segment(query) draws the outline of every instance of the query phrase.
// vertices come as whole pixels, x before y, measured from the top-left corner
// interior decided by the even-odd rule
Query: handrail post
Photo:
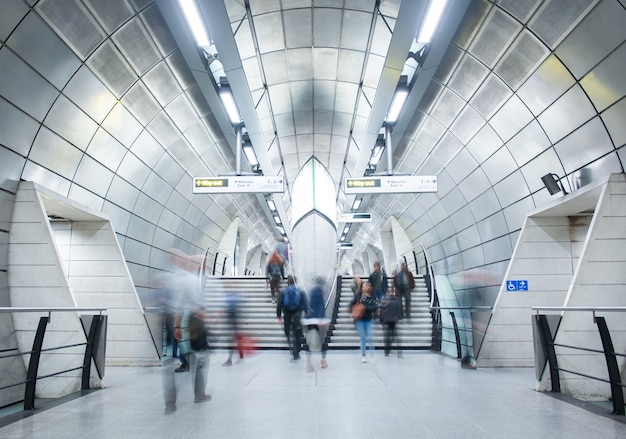
[[[597,325],[600,335],[603,347],[605,359],[607,364],[608,371],[612,396],[613,414],[621,415],[625,415],[623,389],[621,385],[621,378],[613,344],[612,341],[605,318],[596,316],[594,319]]]
[[[449,311],[451,312],[449,313],[451,317],[454,329],[456,345],[457,349],[457,358],[461,358],[462,357],[460,336],[458,326],[455,315],[453,311]]]
[[[40,317],[38,326],[33,343],[32,352],[30,358],[27,374],[27,381],[25,387],[24,410],[30,410],[34,409],[37,376],[38,372],[38,367],[46,328],[49,321],[49,317]]]
[[[91,369],[91,361],[94,355],[94,352],[97,346],[101,331],[104,315],[93,316],[91,323],[86,345],[83,364],[81,390],[89,390],[89,381]]]
[[[213,263],[212,273],[210,274],[215,275],[216,271],[216,268],[217,260],[219,252],[216,252]]]
[[[551,392],[561,393],[560,384],[560,379],[557,358],[554,346],[554,341],[551,333],[546,315],[541,314],[534,316],[538,324],[538,330],[542,345],[544,350],[547,354],[552,386]]]

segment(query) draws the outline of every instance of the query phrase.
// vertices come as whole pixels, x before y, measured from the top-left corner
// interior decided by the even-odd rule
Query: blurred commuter
[[[233,352],[237,350],[239,357],[237,358],[241,361],[244,357],[244,348],[241,342],[241,338],[243,334],[241,334],[239,325],[240,315],[240,304],[241,298],[239,293],[235,292],[229,292],[225,298],[226,303],[225,306],[225,313],[228,327],[231,334],[231,344],[227,360],[221,365],[226,366],[232,366],[232,360]]]
[[[394,276],[393,285],[395,286],[397,295],[402,305],[402,300],[404,297],[404,305],[403,309],[404,315],[408,318],[410,318],[411,312],[411,294],[415,286],[414,278],[412,274],[408,269],[406,263],[402,262],[400,264],[400,271]]]
[[[276,310],[276,314],[279,322],[283,321],[284,332],[286,336],[292,356],[293,360],[300,360],[301,343],[303,336],[301,321],[303,311],[308,311],[308,301],[305,293],[296,286],[295,280],[292,276],[288,276],[287,281],[287,286],[279,293]]]
[[[398,357],[402,356],[399,346],[399,342],[397,334],[397,324],[403,317],[402,312],[401,299],[397,297],[394,290],[391,286],[387,291],[387,292],[380,305],[380,321],[383,325],[384,351],[384,355],[388,356],[394,344],[398,350]]]
[[[268,284],[269,282],[272,303],[275,304],[276,302],[276,298],[279,292],[280,288],[280,284],[284,277],[284,260],[277,251],[275,251],[270,257],[266,266],[266,277]]]
[[[369,281],[372,286],[374,296],[379,300],[381,300],[387,290],[388,286],[388,279],[387,275],[384,270],[381,270],[380,262],[376,261],[373,266],[374,271],[369,275]]]
[[[314,287],[310,291],[309,298],[309,309],[303,321],[307,329],[307,342],[309,349],[307,356],[307,371],[312,372],[314,369],[311,358],[312,352],[321,352],[321,368],[327,368],[326,355],[327,351],[326,334],[330,320],[326,318],[326,311],[324,295],[325,283],[322,277],[316,278]]]
[[[194,393],[194,402],[198,403],[207,401],[211,399],[210,395],[205,395],[206,379],[206,365],[208,361],[208,345],[207,334],[204,322],[205,314],[203,308],[200,284],[197,274],[198,265],[193,258],[178,250],[170,250],[172,268],[171,269],[168,288],[172,293],[172,303],[174,315],[174,336],[191,370],[191,376]],[[176,409],[177,389],[174,369],[165,367],[164,370],[163,379],[165,406],[165,414],[173,413]]]
[[[180,364],[176,370],[180,372],[189,370],[188,365],[184,356],[178,346],[178,343],[174,336],[175,316],[176,314],[174,296],[174,292],[170,288],[170,282],[169,275],[162,275],[157,282],[159,287],[157,294],[157,303],[160,307],[162,312],[165,329],[164,349],[163,356],[167,358],[168,354],[179,360]]]
[[[366,347],[369,346],[370,356],[373,356],[374,349],[372,319],[375,316],[378,309],[378,301],[373,295],[373,290],[371,282],[365,281],[362,285],[362,290],[360,294],[355,295],[350,303],[348,310],[354,319],[354,322],[359,335],[360,343],[360,349],[363,363],[367,363],[366,351]]]

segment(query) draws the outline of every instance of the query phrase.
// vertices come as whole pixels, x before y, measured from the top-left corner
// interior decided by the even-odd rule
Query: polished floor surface
[[[292,362],[286,352],[261,352],[230,367],[220,366],[227,354],[218,351],[212,354],[208,374],[207,392],[213,396],[211,401],[199,403],[193,401],[190,373],[176,373],[178,392],[177,411],[164,415],[162,373],[171,373],[171,366],[150,368],[110,367],[106,370],[105,388],[0,428],[0,438],[238,438],[317,438],[321,439],[352,438],[626,438],[626,424],[534,390],[534,370],[505,368],[469,370],[462,369],[457,361],[429,352],[405,352],[402,358],[393,355],[385,357],[378,352],[363,365],[358,351],[331,351],[328,355],[328,368],[321,370],[319,358],[314,356],[315,371],[307,373],[305,358]]]

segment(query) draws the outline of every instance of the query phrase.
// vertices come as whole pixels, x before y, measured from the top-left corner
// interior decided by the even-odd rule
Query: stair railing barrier
[[[92,359],[96,362],[99,378],[104,377],[104,361],[102,357],[102,364],[98,365],[97,351],[105,352],[107,338],[101,335],[106,334],[107,316],[102,314],[108,308],[88,307],[51,307],[47,308],[31,307],[0,307],[0,313],[34,312],[41,313],[47,313],[47,316],[40,317],[33,341],[32,350],[25,352],[19,352],[0,356],[0,360],[25,355],[30,355],[28,367],[25,380],[16,381],[0,387],[0,391],[9,388],[25,384],[24,399],[24,410],[33,410],[35,406],[36,385],[39,380],[82,369],[81,384],[81,390],[88,390]],[[43,348],[44,337],[47,326],[51,319],[52,312],[82,312],[95,313],[86,335],[86,342]],[[69,348],[73,348],[79,346],[85,346],[85,349],[82,366],[58,371],[46,375],[38,376],[39,363],[42,353]]]
[[[457,358],[462,360],[462,365],[474,368],[475,362],[473,348],[473,344],[465,343],[461,342],[461,333],[465,334],[466,341],[469,335],[472,340],[473,332],[473,328],[466,325],[465,324],[460,328],[454,311],[470,311],[470,325],[471,323],[471,311],[491,311],[493,307],[487,306],[466,306],[444,307],[437,306],[428,308],[432,311],[436,311],[441,318],[441,311],[448,311],[452,322],[452,326],[443,325],[443,321],[440,317],[436,322],[436,327],[433,332],[438,341],[432,345],[440,347],[434,350],[441,351],[441,347],[443,343],[454,343],[456,347]],[[454,340],[444,338],[444,329],[452,330],[454,334]],[[463,356],[463,348],[466,348],[467,355]],[[467,321],[465,318],[463,322]]]
[[[596,313],[615,312],[626,312],[626,307],[548,307],[534,306],[530,308],[537,312],[532,317],[535,354],[535,364],[537,380],[541,379],[547,361],[549,368],[551,380],[551,391],[557,393],[561,392],[559,372],[564,372],[590,379],[610,384],[613,414],[625,415],[623,388],[617,357],[626,358],[625,354],[615,352],[609,328],[604,317]],[[557,312],[561,313],[568,312],[591,312],[594,322],[597,326],[602,345],[602,350],[594,349],[583,346],[578,346],[555,343],[555,337],[550,328],[549,316],[556,323],[553,327],[557,328],[563,314],[555,315],[540,314],[540,311]],[[578,351],[595,353],[603,355],[607,366],[608,378],[598,377],[572,370],[559,367],[558,362],[556,347]],[[569,361],[576,359],[577,355],[569,355]]]

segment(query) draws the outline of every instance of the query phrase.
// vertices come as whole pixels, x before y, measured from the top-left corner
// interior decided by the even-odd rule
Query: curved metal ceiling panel
[[[262,196],[243,195],[193,196],[190,191],[192,176],[232,173],[235,166],[234,131],[225,118],[215,90],[215,76],[228,76],[265,175],[285,174],[289,183],[313,153],[333,175],[339,209],[348,209],[355,197],[343,193],[343,177],[362,176],[427,2],[358,0],[276,0],[246,3],[240,0],[199,1],[215,44],[209,50],[218,60],[200,55],[174,1],[39,0],[31,10],[11,1],[0,16],[0,151],[4,189],[13,187],[8,180],[28,178],[92,207],[109,211],[138,279],[144,283],[153,269],[138,264],[158,265],[162,250],[177,244],[194,251],[218,242],[236,216],[250,229],[251,245],[272,246],[278,236]],[[439,175],[439,191],[435,194],[364,196],[364,206],[376,216],[373,223],[352,227],[349,238],[359,247],[343,254],[347,261],[359,259],[365,245],[382,246],[379,231],[391,215],[396,216],[415,246],[423,241],[437,267],[449,274],[479,268],[501,274],[526,211],[551,199],[540,180],[544,173],[558,173],[572,189],[613,170],[623,171],[626,103],[624,3],[616,0],[503,0],[496,2],[473,0],[460,24],[452,18],[458,7],[450,8],[412,87],[412,95],[391,139],[396,172]],[[293,193],[276,197],[286,218]],[[210,62],[219,67],[209,74],[205,69]],[[19,177],[11,170],[24,167]]]

